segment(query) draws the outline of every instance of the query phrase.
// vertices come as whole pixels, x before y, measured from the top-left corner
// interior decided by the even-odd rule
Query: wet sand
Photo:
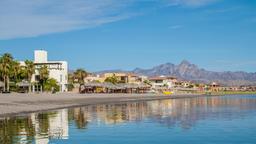
[[[0,94],[0,117],[3,117],[17,115],[25,113],[38,112],[57,109],[82,106],[97,104],[112,103],[117,103],[137,101],[159,100],[164,99],[185,98],[189,98],[203,96],[205,95],[199,95],[185,94],[166,96],[162,95],[150,94],[87,94],[67,93],[49,94],[45,93],[41,94],[24,94],[12,93],[10,94]]]

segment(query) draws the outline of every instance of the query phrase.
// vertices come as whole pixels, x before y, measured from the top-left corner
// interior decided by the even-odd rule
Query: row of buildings
[[[159,76],[149,77],[141,75],[137,75],[132,73],[118,72],[110,72],[112,73],[95,74],[91,74],[87,77],[84,79],[85,83],[83,86],[84,90],[83,92],[103,92],[105,91],[101,88],[108,88],[116,90],[116,89],[120,91],[117,92],[122,92],[122,88],[124,93],[132,93],[133,91],[137,93],[141,93],[149,92],[156,93],[166,91],[170,91],[178,93],[179,92],[187,92],[191,93],[196,92],[203,92],[211,88],[211,86],[209,85],[201,84],[197,84],[190,81],[187,81],[181,80],[175,77],[169,76]],[[115,85],[118,87],[111,88],[114,86],[107,84],[106,84],[105,80],[110,77],[115,77],[120,83]]]
[[[95,74],[91,74],[87,77],[84,79],[85,83],[85,86],[91,87],[95,87],[95,89],[98,87],[104,87],[105,81],[108,77],[113,77],[113,76],[118,79],[118,81],[122,83],[121,87],[124,84],[126,84],[126,89],[128,89],[129,90],[124,92],[129,92],[131,88],[137,89],[142,88],[139,86],[143,85],[144,90],[143,93],[146,90],[150,92],[153,92],[158,93],[156,92],[171,91],[177,93],[195,93],[216,92],[226,92],[230,91],[235,92],[256,91],[256,87],[254,86],[224,86],[216,82],[212,82],[207,84],[205,83],[201,83],[190,81],[180,79],[176,77],[170,76],[159,76],[149,77],[141,75],[137,75],[133,73],[117,72],[110,72],[112,73]],[[98,85],[97,83],[101,83],[103,85]],[[121,84],[117,84],[117,86],[119,85]]]
[[[151,85],[152,88],[157,88],[164,87],[171,88],[175,85],[174,84],[178,82],[177,78],[173,77],[163,76],[149,77],[132,73],[118,72],[110,72],[112,73],[95,74],[91,74],[87,77],[85,79],[85,83],[95,82],[95,81],[103,83],[103,82],[109,77],[115,76],[121,83],[138,84],[145,83]]]
[[[182,80],[172,76],[159,76],[149,77],[132,73],[120,72],[106,72],[108,73],[96,74],[89,74],[84,80],[85,83],[83,88],[88,88],[83,92],[104,92],[102,88],[106,88],[115,92],[143,92],[143,93],[147,91],[156,92],[167,90],[179,92],[199,92],[212,91],[216,92],[221,91],[256,91],[256,87],[249,86],[233,87],[226,87],[222,86],[217,83],[213,82],[209,84],[199,83],[195,83],[190,81]],[[34,50],[34,56],[35,74],[33,74],[31,83],[33,83],[32,90],[34,92],[42,91],[42,87],[36,84],[39,80],[39,69],[43,66],[47,66],[49,73],[49,77],[55,79],[58,83],[60,87],[60,92],[67,92],[69,83],[68,82],[68,65],[67,61],[48,61],[48,55],[47,51],[41,50]],[[109,83],[104,82],[106,79],[114,76],[119,83],[114,85]],[[76,85],[73,91],[79,91],[80,85]],[[20,63],[23,67],[25,65],[25,61],[20,61]],[[0,85],[1,88],[1,82]]]

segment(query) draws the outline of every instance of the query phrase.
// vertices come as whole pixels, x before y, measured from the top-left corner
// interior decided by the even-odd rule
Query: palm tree
[[[68,76],[68,82],[69,84],[73,84],[74,82],[74,78],[75,80],[74,75],[73,73],[69,73]]]
[[[0,59],[0,67],[1,75],[4,81],[4,91],[8,91],[9,93],[9,79],[11,72],[11,70],[13,59],[12,55],[8,53],[5,53]]]
[[[74,87],[74,77],[73,73],[69,73],[68,76],[68,91],[72,91],[72,90]]]
[[[20,63],[17,61],[12,61],[11,66],[11,74],[14,81],[14,82],[18,82],[19,81],[18,76],[20,74],[21,70]]]
[[[49,74],[48,67],[45,65],[43,66],[39,69],[39,77],[40,81],[39,81],[43,88],[44,90],[44,85],[49,77]]]
[[[31,84],[32,76],[35,72],[35,67],[33,61],[27,60],[26,59],[25,64],[26,64],[25,69],[27,76],[28,81],[30,84],[29,88],[29,92],[31,92]]]
[[[77,79],[80,84],[84,84],[84,77],[85,79],[88,75],[88,73],[83,69],[77,69],[74,73],[74,78]]]

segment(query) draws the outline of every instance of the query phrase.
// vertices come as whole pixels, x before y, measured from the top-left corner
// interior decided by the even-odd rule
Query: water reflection
[[[49,139],[67,139],[68,137],[68,110],[64,109],[63,110],[59,110],[54,112],[46,113],[42,113],[36,114],[34,113],[27,116],[22,117],[6,118],[0,120],[0,143],[32,143],[33,141],[37,144],[44,144],[49,142]]]
[[[179,127],[185,130],[194,127],[199,120],[210,119],[217,119],[230,120],[245,117],[252,113],[255,113],[256,107],[256,101],[255,96],[236,96],[232,97],[228,96],[229,97],[210,97],[186,99],[180,99],[144,102],[137,102],[121,104],[108,104],[82,107],[70,109],[64,109],[46,113],[34,113],[24,116],[5,118],[0,119],[0,143],[32,143],[41,144],[48,143],[52,139],[69,139],[69,125],[75,125],[77,129],[81,129],[90,130],[87,125],[115,125],[123,123],[138,123],[147,121],[161,125],[170,128],[175,127]]]

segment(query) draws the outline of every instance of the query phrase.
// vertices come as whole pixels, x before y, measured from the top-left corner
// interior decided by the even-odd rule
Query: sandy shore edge
[[[146,94],[83,94],[69,93],[49,94],[43,93],[45,94],[23,94],[14,93],[10,94],[0,94],[0,117],[7,117],[20,115],[30,113],[37,112],[41,112],[59,109],[91,105],[99,104],[120,103],[139,101],[147,101],[158,100],[169,99],[188,98],[201,97],[207,95],[191,94],[184,94],[165,96],[166,95]]]

